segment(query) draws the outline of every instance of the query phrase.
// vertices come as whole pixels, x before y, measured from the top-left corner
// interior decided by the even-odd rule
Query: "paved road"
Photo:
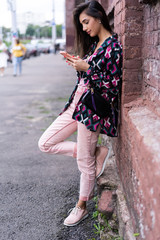
[[[63,107],[71,92],[76,80],[76,75],[73,69],[66,65],[61,56],[49,55],[42,55],[42,56],[23,61],[23,76],[12,77],[12,67],[11,63],[6,70],[4,78],[0,78],[0,240],[56,240],[60,239],[69,240],[88,240],[93,238],[99,239],[94,232],[92,213],[94,209],[94,202],[89,202],[88,207],[91,213],[88,219],[78,226],[70,228],[63,225],[63,220],[67,216],[67,212],[77,202],[79,183],[79,173],[77,167],[76,160],[69,157],[54,155],[48,155],[39,151],[37,144],[39,138],[43,132],[56,117]],[[72,135],[71,139],[76,141],[76,135]]]

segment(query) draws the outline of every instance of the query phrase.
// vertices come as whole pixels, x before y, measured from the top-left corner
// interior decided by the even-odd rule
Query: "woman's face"
[[[91,37],[93,37],[97,36],[99,32],[101,27],[100,20],[93,17],[89,16],[84,12],[82,12],[79,17],[79,20],[82,25],[83,31],[87,32]]]

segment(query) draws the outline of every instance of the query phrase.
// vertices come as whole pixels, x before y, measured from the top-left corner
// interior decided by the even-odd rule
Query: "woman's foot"
[[[96,150],[95,156],[96,160],[96,177],[97,179],[103,174],[105,167],[107,161],[110,155],[110,148],[108,148],[104,146],[99,146],[101,147],[97,147]]]
[[[88,212],[85,207],[84,209],[83,209],[78,206],[74,207],[67,218],[65,219],[64,224],[64,225],[69,226],[75,226],[81,222],[83,220],[88,217]]]

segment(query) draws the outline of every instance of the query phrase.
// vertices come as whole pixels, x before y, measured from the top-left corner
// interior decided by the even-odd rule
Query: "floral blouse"
[[[72,118],[84,124],[88,129],[92,131],[96,131],[99,125],[101,126],[101,133],[113,137],[117,137],[118,113],[118,100],[121,88],[122,80],[122,47],[118,40],[117,34],[113,34],[113,35],[105,40],[97,51],[94,53],[95,48],[96,50],[97,42],[92,45],[90,51],[84,58],[88,58],[88,63],[90,66],[87,72],[77,72],[77,82],[75,87],[69,99],[64,108],[63,112],[69,107],[74,97],[79,82],[82,77],[86,85],[94,83],[96,87],[101,91],[101,95],[108,101],[110,102],[111,109],[112,114],[102,119],[84,105],[81,100],[84,94],[81,97],[77,105],[73,114]]]

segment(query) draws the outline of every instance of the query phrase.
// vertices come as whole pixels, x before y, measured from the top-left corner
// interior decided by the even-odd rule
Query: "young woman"
[[[4,44],[0,38],[0,76],[3,77],[4,75],[4,71],[7,66],[7,48],[5,44],[5,42]]]
[[[76,205],[64,222],[65,225],[69,226],[73,226],[79,223],[89,215],[86,209],[86,202],[93,198],[95,179],[99,177],[103,172],[105,164],[109,156],[110,152],[106,147],[96,147],[98,137],[100,133],[113,137],[117,136],[117,122],[118,114],[117,110],[118,96],[121,86],[122,64],[122,49],[120,44],[117,39],[117,35],[112,33],[106,14],[102,6],[96,1],[91,1],[79,5],[74,11],[73,15],[76,32],[76,36],[77,50],[80,56],[75,57],[71,56],[67,53],[62,53],[67,58],[67,62],[77,71],[77,82],[73,91],[63,111],[58,117],[44,133],[39,141],[39,147],[41,151],[53,154],[63,154],[77,158],[78,167],[81,173],[80,182],[80,190],[79,199]],[[82,103],[82,98],[87,90],[94,82],[95,87],[101,91],[101,95],[110,103],[111,113],[113,113],[103,118],[99,117],[98,115]],[[77,142],[63,141],[76,131],[77,129]]]
[[[14,69],[13,76],[16,76],[17,74],[17,68],[19,68],[19,75],[21,75],[22,71],[22,64],[23,56],[25,55],[26,51],[26,49],[23,44],[20,43],[19,39],[16,39],[15,42],[15,44],[12,49],[13,59],[13,63]]]

